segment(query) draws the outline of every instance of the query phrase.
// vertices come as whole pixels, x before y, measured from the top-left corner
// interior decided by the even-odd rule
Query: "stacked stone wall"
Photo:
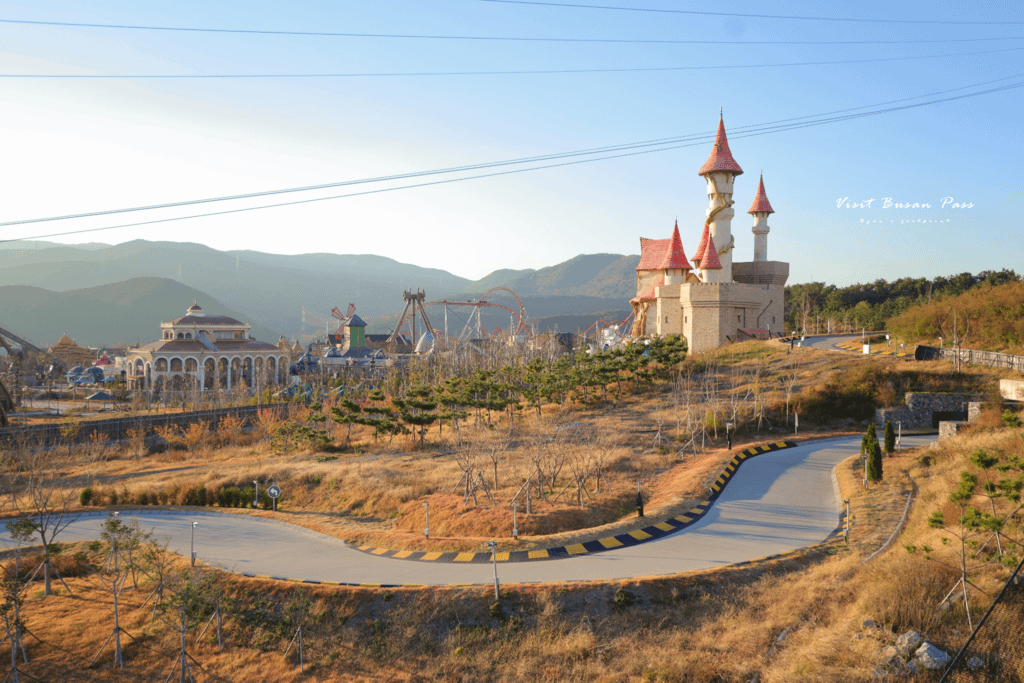
[[[908,392],[905,397],[905,407],[876,410],[875,422],[882,427],[886,421],[901,422],[904,429],[935,429],[935,413],[941,413],[946,420],[954,419],[967,420],[971,412],[971,403],[979,403],[974,414],[980,413],[980,395],[968,394],[948,394],[913,392]]]

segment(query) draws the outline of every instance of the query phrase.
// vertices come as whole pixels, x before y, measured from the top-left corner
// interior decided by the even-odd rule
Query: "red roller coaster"
[[[593,339],[599,345],[605,341],[617,343],[630,336],[633,312],[625,320],[614,322],[610,322],[602,320],[598,320],[583,333],[584,337],[590,339],[593,332]]]

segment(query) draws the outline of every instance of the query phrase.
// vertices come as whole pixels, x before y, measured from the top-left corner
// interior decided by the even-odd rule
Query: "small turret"
[[[692,266],[687,259],[682,244],[678,227],[677,220],[663,259],[657,268],[664,271],[664,285],[685,283],[686,271],[692,270]]]
[[[755,220],[752,230],[755,236],[754,245],[754,261],[767,261],[767,238],[770,228],[767,223],[768,215],[774,212],[766,195],[762,174],[755,198],[748,213],[754,216]]]

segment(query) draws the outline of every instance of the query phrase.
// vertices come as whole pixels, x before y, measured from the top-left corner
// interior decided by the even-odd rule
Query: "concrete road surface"
[[[838,527],[842,502],[833,472],[839,462],[859,452],[860,437],[843,437],[812,442],[790,449],[763,454],[744,462],[713,507],[698,523],[669,536],[640,545],[564,559],[498,563],[498,573],[503,583],[612,579],[657,575],[717,567],[793,550],[823,541]],[[370,584],[484,584],[493,582],[492,564],[440,563],[383,558],[348,547],[341,540],[283,522],[200,510],[195,512],[147,510],[121,512],[122,519],[137,519],[144,529],[152,529],[156,538],[167,539],[170,550],[189,556],[191,523],[196,520],[195,551],[202,562],[237,572],[301,580]],[[57,541],[69,542],[96,539],[106,513],[85,513],[60,534]],[[915,436],[902,439],[907,447],[927,445],[933,436]],[[0,538],[0,547],[12,546],[5,532]]]

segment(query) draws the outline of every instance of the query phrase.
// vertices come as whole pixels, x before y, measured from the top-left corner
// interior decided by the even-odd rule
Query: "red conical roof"
[[[706,222],[697,248],[692,257],[695,264],[700,267],[699,261],[703,258],[703,254],[710,238],[709,226]]]
[[[702,235],[702,243],[704,247],[704,252],[694,256],[695,261],[699,259],[699,268],[704,270],[719,269],[723,268],[718,257],[717,250],[707,225],[705,225],[705,234],[707,238],[705,243]]]
[[[766,194],[763,182],[763,175],[759,182],[759,186],[754,200],[750,208],[747,213],[752,214],[759,212],[774,213]]]
[[[715,171],[729,171],[738,175],[744,172],[732,156],[729,146],[724,126],[724,122],[720,117],[720,121],[713,149],[707,161],[697,173],[702,176]]]
[[[692,270],[692,266],[687,259],[682,245],[678,227],[678,222],[677,220],[675,226],[663,259],[657,268],[660,270],[679,269],[688,270]]]

